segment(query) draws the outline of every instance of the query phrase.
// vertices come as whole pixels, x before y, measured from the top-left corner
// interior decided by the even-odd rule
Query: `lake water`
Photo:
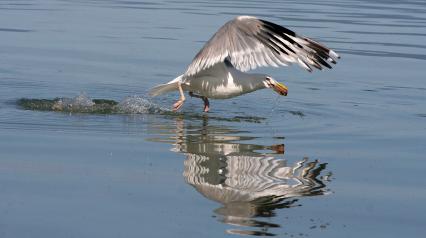
[[[155,1],[149,2],[114,0],[1,0],[0,9],[0,237],[232,237],[236,235],[273,235],[283,237],[423,237],[426,231],[426,180],[422,175],[426,169],[426,2],[381,0],[321,1]],[[289,95],[282,98],[270,90],[264,90],[229,100],[211,100],[211,113],[203,114],[201,99],[188,99],[179,115],[168,110],[179,95],[173,93],[149,100],[146,95],[149,88],[172,79],[183,72],[203,43],[225,22],[237,15],[254,15],[283,25],[326,44],[343,56],[335,68],[309,74],[299,67],[261,68],[256,71],[268,73],[289,87]],[[58,97],[72,98],[78,96],[124,101],[126,111],[116,114],[70,113],[24,109],[16,104],[20,98],[52,99]]]

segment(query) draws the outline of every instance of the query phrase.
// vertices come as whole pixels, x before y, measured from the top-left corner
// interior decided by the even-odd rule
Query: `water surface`
[[[421,1],[334,1],[166,1],[74,0],[16,1],[0,1],[0,177],[0,237],[227,237],[237,235],[273,235],[281,237],[424,237],[426,214],[426,180],[421,178],[426,166],[424,155],[426,151],[426,85],[424,80],[426,52],[426,4]],[[263,68],[256,70],[270,75],[289,86],[289,95],[281,98],[267,89],[226,101],[211,100],[212,113],[203,114],[201,100],[188,99],[181,113],[172,113],[169,108],[178,95],[171,94],[150,100],[146,95],[149,88],[172,79],[183,72],[203,43],[226,21],[238,15],[255,15],[283,25],[326,44],[343,56],[334,69],[310,74],[297,67],[275,69]],[[78,97],[82,95],[95,99],[107,99],[119,102],[123,110],[118,113],[26,110],[16,103],[21,98],[49,99]]]

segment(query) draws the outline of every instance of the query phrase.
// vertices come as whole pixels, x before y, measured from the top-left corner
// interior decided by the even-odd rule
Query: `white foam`
[[[130,96],[121,101],[117,106],[120,113],[138,114],[145,113],[158,113],[164,111],[168,111],[168,109],[162,108],[146,99],[138,96]]]
[[[81,93],[81,94],[73,98],[62,98],[57,102],[55,103],[54,108],[54,109],[63,110],[76,110],[76,111],[89,108],[89,107],[93,107],[95,104],[92,100],[92,99],[88,97],[85,93]]]
[[[74,104],[83,107],[91,107],[95,105],[95,104],[90,97],[88,97],[85,93],[81,93],[81,94],[74,98],[73,101]]]

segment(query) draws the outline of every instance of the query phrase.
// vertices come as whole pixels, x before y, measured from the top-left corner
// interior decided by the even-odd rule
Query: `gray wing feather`
[[[228,22],[220,28],[196,55],[185,73],[186,76],[194,75],[201,71],[209,68],[217,63],[222,62],[226,59],[231,62],[234,67],[242,71],[247,71],[260,66],[270,66],[277,67],[281,65],[286,66],[292,63],[296,63],[309,71],[314,67],[321,70],[324,67],[331,68],[330,62],[334,64],[339,57],[335,52],[320,44],[308,38],[301,36],[290,30],[274,23],[248,16],[240,16]]]

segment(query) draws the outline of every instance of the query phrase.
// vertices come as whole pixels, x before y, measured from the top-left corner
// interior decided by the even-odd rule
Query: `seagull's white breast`
[[[257,90],[263,87],[263,83],[259,84],[259,81],[252,77],[252,75],[241,72],[232,67],[227,67],[224,63],[220,63],[186,80],[183,86],[184,90],[193,92],[206,97],[216,99],[225,99],[234,97]]]
[[[195,80],[191,80],[190,84],[190,88],[195,92],[201,95],[205,96],[209,98],[224,99],[233,97],[238,96],[244,93],[242,85],[236,84],[232,74],[229,73],[223,77],[207,76],[199,77]]]

